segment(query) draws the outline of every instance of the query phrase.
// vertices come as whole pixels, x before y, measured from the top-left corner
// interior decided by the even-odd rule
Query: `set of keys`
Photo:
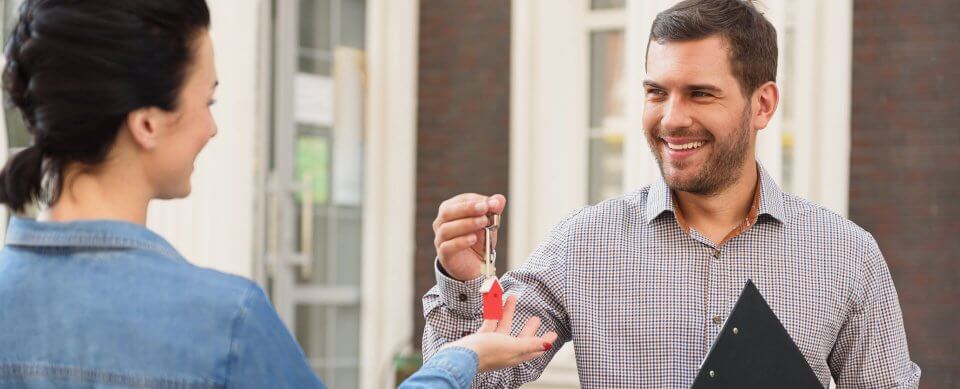
[[[490,223],[484,230],[485,243],[484,244],[483,263],[481,271],[484,279],[480,291],[482,295],[483,305],[483,318],[486,320],[501,320],[503,315],[502,302],[503,290],[496,273],[496,253],[494,241],[494,235],[500,227],[501,216],[497,213],[488,215]]]

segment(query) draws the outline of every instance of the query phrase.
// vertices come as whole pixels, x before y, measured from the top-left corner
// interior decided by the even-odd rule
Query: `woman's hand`
[[[443,347],[464,347],[472,350],[478,355],[479,363],[478,372],[484,372],[514,366],[539,357],[552,348],[552,344],[557,340],[557,334],[552,331],[540,336],[535,335],[541,324],[540,318],[534,317],[529,318],[516,338],[510,335],[517,300],[516,296],[509,296],[504,308],[502,321],[486,320],[477,332],[450,343]]]

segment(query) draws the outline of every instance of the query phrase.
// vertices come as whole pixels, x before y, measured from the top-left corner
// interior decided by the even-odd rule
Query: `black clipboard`
[[[814,388],[823,389],[822,385],[797,346],[751,280],[748,280],[733,309],[700,369],[691,389],[764,388]]]

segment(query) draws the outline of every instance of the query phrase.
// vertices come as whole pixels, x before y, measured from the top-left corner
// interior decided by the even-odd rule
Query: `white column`
[[[363,230],[363,286],[361,348],[361,388],[395,388],[393,356],[412,347],[413,317],[412,298],[416,298],[413,287],[415,206],[416,116],[419,0],[371,0],[367,8],[367,67],[368,83],[366,140],[367,144]]]

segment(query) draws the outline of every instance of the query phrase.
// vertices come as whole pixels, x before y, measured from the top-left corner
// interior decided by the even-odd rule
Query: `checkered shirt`
[[[897,294],[887,266],[873,237],[850,221],[808,201],[781,191],[761,166],[759,209],[756,223],[718,247],[693,228],[687,234],[678,224],[670,191],[662,179],[631,194],[576,211],[561,221],[520,268],[509,272],[501,279],[507,295],[519,296],[514,332],[533,314],[543,319],[541,331],[554,330],[560,335],[554,349],[545,356],[512,368],[481,374],[472,385],[485,388],[516,387],[536,379],[563,343],[573,341],[581,384],[585,388],[689,388],[747,279],[752,279],[799,348],[825,388],[833,377],[839,388],[917,388],[921,369],[910,360]],[[424,355],[429,359],[442,345],[476,330],[482,324],[481,279],[460,282],[446,276],[437,264],[437,285],[422,298],[427,325],[423,336]]]

